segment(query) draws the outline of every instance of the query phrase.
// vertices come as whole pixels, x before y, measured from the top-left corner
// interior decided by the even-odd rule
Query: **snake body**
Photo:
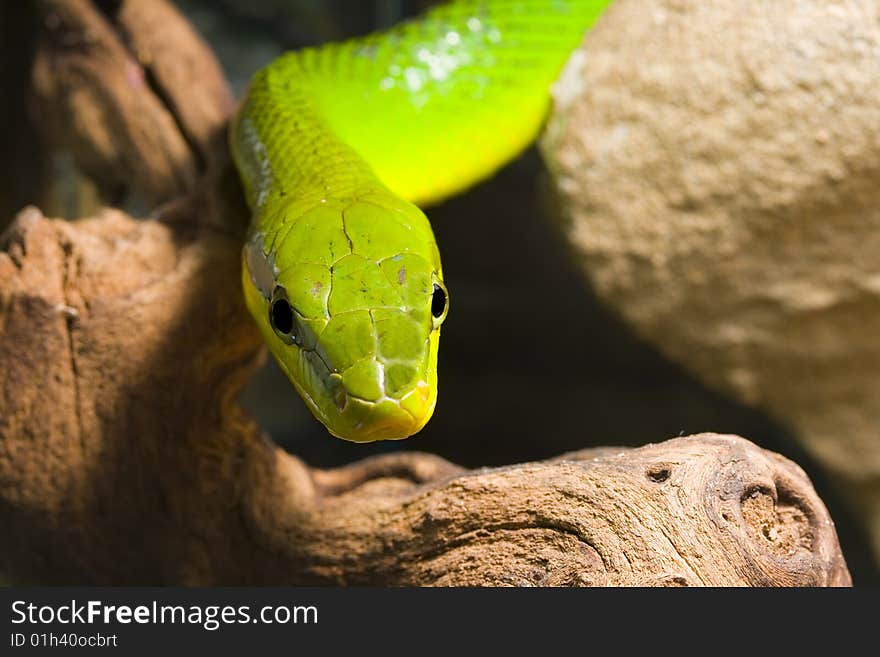
[[[243,253],[243,284],[246,302],[271,351],[314,415],[337,437],[360,442],[404,438],[418,432],[430,418],[437,400],[437,356],[440,328],[449,307],[439,253],[429,221],[416,205],[436,202],[488,176],[534,141],[549,108],[549,89],[573,49],[609,0],[458,0],[383,33],[284,55],[256,74],[230,128],[231,149],[253,215]]]

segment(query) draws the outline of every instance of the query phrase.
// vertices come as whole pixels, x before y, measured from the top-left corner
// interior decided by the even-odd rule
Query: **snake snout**
[[[396,440],[406,438],[417,432],[426,424],[433,412],[436,401],[436,387],[422,377],[415,367],[406,373],[407,385],[394,396],[390,394],[388,371],[394,372],[393,367],[375,361],[370,368],[366,365],[361,367],[376,376],[368,382],[354,372],[350,377],[347,373],[333,376],[334,381],[330,392],[333,402],[331,412],[335,417],[326,425],[335,427],[334,434],[341,438],[357,442],[368,442],[380,440]],[[378,389],[378,394],[373,394],[371,399],[363,397],[366,387]],[[397,386],[403,385],[397,373]]]

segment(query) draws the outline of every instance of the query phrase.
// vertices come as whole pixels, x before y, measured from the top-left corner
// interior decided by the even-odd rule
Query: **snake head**
[[[264,225],[274,227],[271,233],[254,232],[244,248],[243,281],[247,303],[272,353],[317,419],[336,437],[358,442],[405,438],[419,431],[431,417],[437,400],[437,357],[440,329],[448,308],[448,296],[442,278],[439,255],[428,221],[419,209],[389,194],[373,193],[351,200],[322,199],[308,207],[293,203]]]

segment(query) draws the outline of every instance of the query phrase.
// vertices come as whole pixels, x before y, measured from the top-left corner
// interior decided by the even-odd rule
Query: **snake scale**
[[[456,0],[382,33],[285,54],[255,74],[231,125],[230,145],[252,215],[243,255],[243,285],[246,302],[270,350],[313,414],[337,437],[358,442],[405,438],[419,431],[431,417],[437,400],[437,358],[440,329],[450,306],[439,253],[429,221],[418,206],[437,202],[487,177],[529,145],[538,135],[550,105],[550,89],[567,59],[610,0]]]

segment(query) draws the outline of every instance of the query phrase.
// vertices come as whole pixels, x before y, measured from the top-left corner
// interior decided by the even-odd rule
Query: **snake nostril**
[[[333,392],[333,397],[337,408],[340,412],[344,411],[348,403],[348,395],[342,385],[338,385]]]

